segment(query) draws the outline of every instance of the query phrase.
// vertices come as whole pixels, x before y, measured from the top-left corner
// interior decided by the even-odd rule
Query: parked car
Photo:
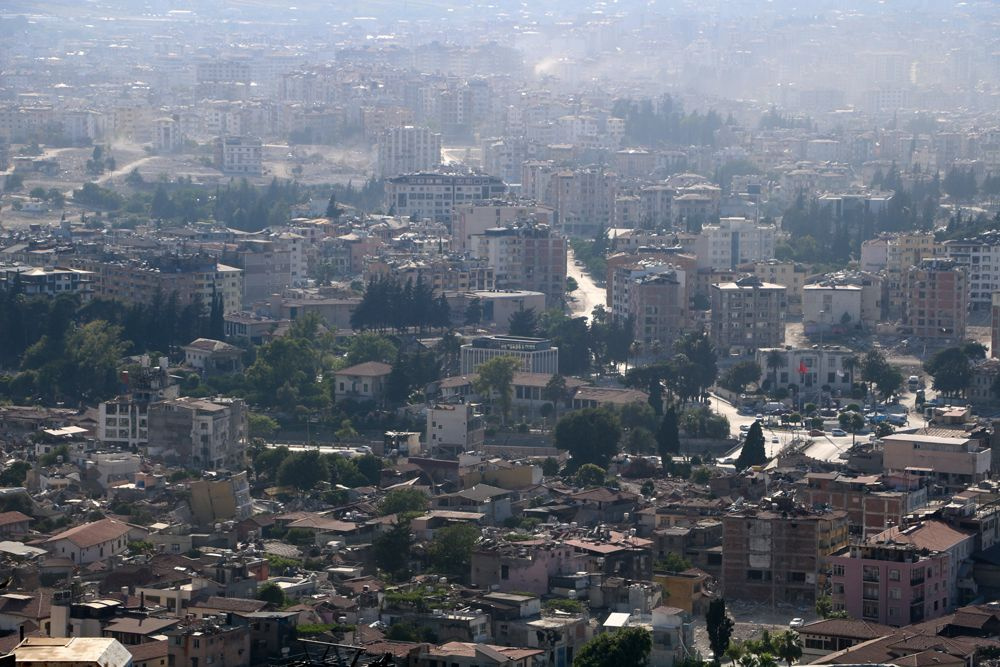
[[[838,428],[835,428],[831,430],[831,435],[836,436],[846,436],[847,432],[842,429]]]
[[[802,627],[804,624],[804,619],[796,617],[792,619],[789,623],[789,628],[794,629]]]
[[[808,433],[808,435],[814,437],[821,436],[825,435],[825,432],[821,429],[811,429]]]
[[[743,433],[745,433],[749,431],[750,425],[746,424],[742,424],[741,426],[740,424],[739,430]]]
[[[771,443],[777,444],[781,442],[777,436],[773,436],[771,439]]]

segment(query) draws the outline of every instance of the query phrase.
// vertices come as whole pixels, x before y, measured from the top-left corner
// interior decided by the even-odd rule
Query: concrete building
[[[835,609],[846,611],[851,617],[898,627],[936,618],[948,613],[961,604],[964,586],[959,570],[974,549],[974,537],[939,521],[924,521],[912,526],[894,527],[873,536],[861,544],[848,547],[830,556],[832,598]]]
[[[113,638],[87,637],[53,638],[47,637],[27,637],[12,650],[13,659],[9,664],[27,667],[133,667],[133,656],[120,642]]]
[[[515,223],[509,226],[488,229],[481,235],[473,236],[473,251],[476,256],[485,259],[494,272],[495,285],[499,289],[521,289],[545,294],[547,307],[553,307],[563,302],[566,288],[567,262],[567,243],[566,238],[556,234],[548,225],[529,223]]]
[[[247,411],[245,403],[240,399],[206,399],[183,397],[164,401],[150,405],[148,415],[148,439],[147,452],[150,457],[161,459],[172,465],[180,465],[199,470],[234,471],[244,470],[247,439]]]
[[[216,168],[227,174],[240,174],[250,176],[260,176],[263,172],[262,158],[263,154],[263,144],[259,138],[243,136],[226,136],[216,138],[214,159]]]
[[[925,340],[957,343],[965,339],[969,301],[969,290],[966,270],[951,260],[925,259],[915,266],[911,266],[905,275],[903,314],[902,322],[907,331],[914,336]]]
[[[893,318],[899,318],[903,316],[904,301],[907,297],[906,289],[907,274],[911,267],[919,265],[923,259],[935,257],[937,246],[933,233],[900,233],[887,238],[887,257],[885,271],[888,315]]]
[[[631,317],[634,324],[633,333],[635,340],[650,350],[659,345],[662,350],[671,349],[673,343],[691,326],[686,277],[683,271],[671,269],[635,278],[629,288],[626,318]]]
[[[544,312],[546,307],[546,296],[540,292],[521,290],[481,290],[465,293],[466,303],[478,298],[482,313],[479,325],[485,327],[492,327],[499,332],[506,332],[509,328],[509,323],[511,316],[518,312],[531,309],[538,315]]]
[[[711,331],[713,342],[722,353],[752,355],[756,349],[780,346],[784,341],[784,329],[786,305],[784,286],[763,282],[753,276],[732,282],[714,284],[711,288]]]
[[[408,125],[394,127],[384,130],[378,139],[376,148],[377,154],[376,170],[380,178],[384,179],[404,174],[431,170],[441,165],[441,135],[432,131],[428,128]]]
[[[990,356],[996,358],[1000,358],[1000,291],[993,293],[991,297],[991,335]]]
[[[451,249],[460,253],[473,251],[475,247],[472,237],[485,234],[488,229],[511,226],[516,222],[532,222],[551,225],[553,221],[553,210],[543,206],[535,206],[496,201],[485,201],[476,203],[460,204],[455,206],[451,224]]]
[[[852,534],[858,535],[863,539],[885,530],[894,525],[902,525],[905,516],[927,504],[928,496],[927,485],[916,476],[902,485],[891,485],[886,478],[878,475],[853,475],[831,472],[814,472],[807,474],[799,484],[795,496],[806,506],[814,507],[825,505],[837,510],[847,511]]]
[[[249,517],[252,512],[252,502],[246,470],[216,479],[206,477],[189,483],[190,498],[189,500],[193,516],[198,525],[210,526],[217,522],[232,520],[240,521]]]
[[[127,524],[111,519],[104,519],[84,524],[63,531],[45,540],[44,547],[53,557],[66,558],[78,566],[86,565],[107,559],[126,551],[130,540],[130,533],[133,529]]]
[[[550,340],[545,339],[497,335],[475,338],[472,342],[461,347],[461,374],[466,375],[474,373],[479,366],[493,358],[510,356],[519,360],[521,364],[521,371],[531,373],[542,373],[551,375],[558,373],[558,348],[553,347]]]
[[[170,665],[206,666],[211,665],[227,665],[239,666],[250,665],[251,643],[250,625],[239,626],[220,624],[213,620],[201,620],[167,630]]]
[[[456,456],[462,452],[474,451],[483,444],[485,432],[484,422],[474,404],[461,402],[455,403],[438,403],[427,408],[426,444],[431,454]]]
[[[859,370],[850,371],[847,360],[855,356],[851,350],[837,346],[815,347],[817,348],[794,348],[788,347],[760,348],[755,351],[755,360],[760,365],[762,374],[760,382],[783,388],[796,387],[798,398],[803,401],[820,403],[821,393],[840,394],[849,393],[853,377]],[[777,352],[781,363],[776,367],[770,366],[768,362],[774,352]]]
[[[956,265],[965,269],[968,283],[968,304],[974,310],[989,308],[992,304],[992,294],[1000,288],[1000,234],[985,234],[977,238],[945,241],[940,244],[941,254],[944,258],[954,261]]]
[[[182,346],[185,356],[184,364],[195,369],[204,375],[227,374],[239,372],[243,369],[242,356],[244,350],[224,342],[207,338],[199,338],[186,345]]]
[[[695,247],[699,268],[710,268],[731,269],[743,264],[752,263],[773,258],[777,229],[772,225],[761,224],[753,220],[738,218],[723,218],[716,224],[708,224],[703,226],[697,238]]]
[[[507,186],[499,178],[478,174],[421,173],[403,175],[388,179],[385,184],[385,203],[387,208],[397,216],[421,219],[426,218],[436,222],[451,223],[454,207],[500,198],[506,194]]]
[[[803,288],[809,273],[805,266],[795,262],[772,259],[754,263],[751,273],[763,282],[786,286],[786,300],[789,314],[801,314],[802,308]]]
[[[93,295],[93,272],[79,269],[56,267],[35,267],[18,265],[11,267],[0,267],[0,287],[9,289],[18,284],[24,296],[46,296],[51,297],[63,294],[78,295],[83,303],[89,301]]]
[[[355,365],[335,372],[335,393],[337,401],[348,400],[382,402],[386,389],[386,382],[392,370],[392,365],[373,361]]]
[[[135,449],[148,444],[148,412],[150,404],[157,401],[177,398],[179,394],[179,386],[168,373],[168,361],[166,357],[160,358],[158,367],[150,367],[148,356],[144,357],[138,370],[122,371],[121,378],[125,387],[125,392],[110,400],[101,402],[98,407],[98,418],[97,437],[99,441],[106,444]]]
[[[813,336],[823,334],[843,334],[861,325],[862,287],[853,285],[821,284],[813,284],[802,287],[802,314],[804,331],[808,335]]]
[[[726,598],[764,603],[781,602],[811,606],[825,587],[824,565],[826,557],[848,545],[848,523],[846,511],[812,511],[796,506],[786,497],[779,502],[767,503],[761,507],[745,507],[723,517],[723,559],[721,585]]]
[[[991,452],[980,439],[971,437],[951,437],[927,435],[917,432],[913,433],[896,433],[882,438],[884,470],[898,472],[909,471],[929,477],[949,489],[958,491],[987,478],[989,474],[991,462]]]

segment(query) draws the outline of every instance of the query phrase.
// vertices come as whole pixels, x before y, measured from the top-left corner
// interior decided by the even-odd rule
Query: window
[[[900,574],[899,570],[895,569],[889,569],[889,581],[900,581]]]

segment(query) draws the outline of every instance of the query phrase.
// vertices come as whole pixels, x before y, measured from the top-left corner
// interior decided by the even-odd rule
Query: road
[[[582,266],[576,265],[572,249],[567,249],[567,275],[577,282],[578,288],[571,293],[572,298],[569,302],[569,307],[572,315],[589,317],[594,307],[606,304],[606,292],[604,288],[599,287],[589,275],[584,271]]]

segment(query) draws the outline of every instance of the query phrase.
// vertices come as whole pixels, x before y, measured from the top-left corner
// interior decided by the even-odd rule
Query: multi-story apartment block
[[[12,267],[0,267],[0,286],[8,289],[18,286],[22,293],[28,296],[56,296],[62,294],[78,294],[83,302],[89,301],[93,294],[93,272],[79,269],[56,267],[34,267],[17,265]]]
[[[905,477],[902,483],[890,485],[888,478],[875,475],[857,476],[834,472],[814,472],[807,474],[799,484],[796,493],[797,499],[807,507],[826,506],[847,512],[851,533],[863,539],[897,525],[901,525],[906,515],[926,505],[928,498],[928,485],[917,476]]]
[[[761,384],[767,382],[771,386],[787,388],[794,385],[803,401],[814,401],[820,398],[820,392],[849,392],[853,379],[848,360],[854,356],[853,351],[837,346],[818,346],[814,348],[773,347],[756,349],[755,357],[762,370]],[[776,368],[768,363],[775,351],[779,355],[780,363]]]
[[[133,260],[101,261],[95,259],[83,258],[72,262],[76,267],[91,271],[94,276],[94,294],[96,298],[114,299],[129,303],[152,303],[158,297],[166,299],[176,292],[180,307],[199,301],[207,311],[215,298],[220,298],[225,313],[241,310],[243,291],[243,277],[240,269],[220,263],[211,257],[201,256],[163,256],[150,258],[146,261]]]
[[[225,136],[216,138],[215,147],[215,167],[228,174],[242,174],[252,176],[260,176],[263,172],[262,160],[263,154],[263,144],[259,138],[244,136]]]
[[[553,232],[549,225],[523,224],[516,223],[510,226],[487,229],[484,234],[473,237],[476,245],[474,252],[479,257],[485,259],[494,272],[496,287],[500,289],[518,289],[540,292],[546,295],[547,306],[551,307],[561,303],[565,293],[567,265],[567,243],[565,238]]]
[[[485,234],[488,229],[510,226],[516,222],[531,222],[552,225],[553,213],[552,209],[540,206],[516,204],[499,201],[489,201],[456,206],[453,213],[451,224],[451,249],[456,252],[463,253],[476,250],[473,237]]]
[[[937,436],[917,433],[898,433],[883,437],[881,441],[883,450],[883,466],[886,471],[902,472],[909,470],[928,477],[945,487],[958,491],[989,477],[991,462],[991,451],[980,438],[966,436],[958,437]]]
[[[802,313],[805,335],[820,335],[832,333],[842,334],[861,325],[862,287],[854,285],[840,285],[833,283],[820,283],[803,286],[802,295]]]
[[[474,373],[479,366],[492,359],[499,357],[514,357],[521,362],[521,371],[531,373],[543,373],[551,375],[558,373],[559,350],[546,339],[497,335],[476,338],[461,347],[461,373],[465,375]]]
[[[763,282],[786,286],[786,300],[789,314],[800,314],[802,309],[802,291],[808,276],[808,269],[803,265],[795,262],[770,259],[753,263],[752,273]]]
[[[385,202],[388,209],[399,216],[431,219],[436,222],[451,223],[455,207],[502,197],[507,191],[507,186],[497,177],[477,174],[416,173],[403,175],[388,179],[385,185]]]
[[[148,415],[148,439],[147,452],[150,457],[162,459],[172,465],[178,465],[204,470],[228,470],[233,472],[245,469],[245,453],[247,441],[247,412],[245,404],[241,399],[206,399],[183,397],[150,404]]]
[[[225,265],[241,269],[242,282],[241,307],[249,307],[256,302],[267,299],[272,295],[280,293],[291,285],[291,259],[289,251],[280,249],[274,241],[269,239],[249,238],[222,252],[221,258]]]
[[[395,176],[434,169],[441,164],[441,135],[432,131],[428,128],[409,125],[387,129],[379,137],[377,144],[377,172],[382,179]]]
[[[172,379],[168,372],[168,361],[165,357],[160,359],[158,367],[150,367],[148,358],[144,357],[138,370],[122,372],[122,379],[127,390],[122,394],[99,404],[97,437],[100,442],[132,449],[148,445],[148,413],[150,404],[157,401],[179,397],[179,386]]]
[[[485,259],[457,257],[453,255],[428,258],[385,254],[368,260],[364,269],[364,276],[366,281],[376,276],[397,278],[404,284],[408,281],[415,283],[422,278],[438,295],[443,292],[464,292],[496,289],[495,271]]]
[[[905,275],[903,313],[902,321],[912,335],[923,339],[958,342],[965,338],[969,300],[967,271],[953,260],[926,259],[908,269]]]
[[[968,303],[973,310],[990,307],[993,292],[1000,289],[1000,235],[990,234],[974,239],[944,241],[941,245],[942,254],[946,258],[954,261],[956,265],[965,268],[968,283]]]
[[[686,271],[666,261],[670,258],[665,255],[663,260],[647,259],[615,265],[609,286],[612,316],[623,321],[633,318],[635,339],[648,347],[658,343],[663,349],[669,349],[672,344],[690,325],[689,290]]]
[[[730,269],[743,264],[773,259],[776,236],[776,229],[773,225],[763,224],[745,218],[722,218],[718,224],[709,224],[702,227],[696,242],[696,252],[699,267]]]
[[[990,348],[991,356],[995,358],[1000,357],[1000,292],[994,292],[991,296],[991,344]]]
[[[473,404],[462,401],[453,403],[441,403],[430,406],[427,410],[426,427],[426,441],[429,451],[433,454],[450,454],[456,456],[462,452],[473,451],[483,444],[485,431],[484,421]]]
[[[784,327],[786,307],[785,286],[765,283],[753,276],[732,282],[714,284],[711,288],[711,332],[713,341],[719,350],[751,355],[760,348],[780,346],[784,341]]]
[[[959,569],[974,550],[974,535],[956,529],[941,521],[924,521],[914,525],[892,527],[871,537],[863,543],[845,548],[830,556],[832,601],[835,609],[846,611],[851,617],[893,626],[903,626],[942,616],[965,602],[966,587]]]
[[[848,545],[848,521],[846,511],[812,511],[795,505],[789,497],[770,502],[765,498],[761,507],[748,506],[723,517],[722,572],[721,584],[726,598],[771,603],[784,602],[799,605],[812,605],[825,586],[825,558]]]
[[[906,277],[910,268],[917,265],[924,259],[935,257],[937,245],[932,233],[903,233],[887,237],[885,272],[886,305],[889,317],[900,318],[903,312],[906,295]]]
[[[613,219],[615,198],[617,193],[617,175],[599,166],[580,169],[559,171],[552,176],[542,198],[544,203],[554,207],[557,215],[556,224],[566,235],[573,236],[593,237],[597,230],[611,226]]]

